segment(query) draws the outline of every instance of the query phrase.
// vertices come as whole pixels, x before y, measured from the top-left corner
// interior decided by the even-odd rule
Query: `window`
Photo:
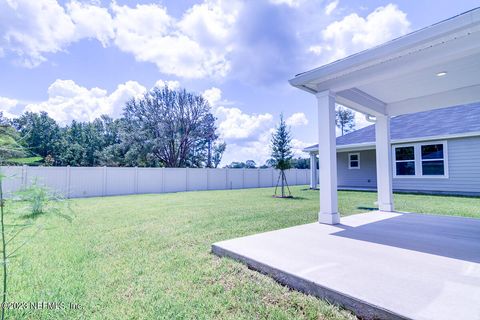
[[[415,175],[415,152],[414,146],[407,146],[403,147],[395,147],[395,168],[397,176],[408,176]]]
[[[394,165],[394,173],[396,177],[447,177],[446,152],[446,142],[435,142],[433,143],[420,143],[408,145],[396,146],[393,147]]]
[[[349,164],[349,169],[360,169],[360,154],[358,153],[350,153],[348,154]]]
[[[445,173],[444,159],[443,144],[434,144],[430,145],[421,145],[422,169],[422,175],[444,175]]]

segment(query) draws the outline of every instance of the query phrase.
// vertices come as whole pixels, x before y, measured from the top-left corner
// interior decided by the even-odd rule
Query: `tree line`
[[[153,167],[217,167],[220,163],[227,144],[219,139],[210,104],[200,95],[181,90],[172,90],[167,87],[153,89],[140,98],[132,99],[126,103],[122,117],[115,119],[105,115],[90,122],[72,121],[69,125],[61,126],[45,112],[36,113],[26,112],[19,117],[12,120],[7,119],[0,115],[0,124],[4,130],[8,130],[10,143],[19,144],[17,160],[37,158],[42,165],[61,166],[130,166]],[[0,137],[0,144],[5,140]]]
[[[132,99],[126,103],[122,117],[114,119],[106,115],[89,122],[81,122],[73,120],[70,124],[63,126],[59,124],[45,112],[36,113],[26,112],[19,117],[11,120],[3,117],[0,110],[0,153],[15,150],[15,157],[8,156],[9,164],[21,164],[55,166],[99,166],[182,167],[206,167],[215,168],[219,166],[226,148],[226,143],[220,140],[209,103],[200,95],[188,92],[184,89],[174,90],[166,87],[155,88],[146,93],[140,98]],[[354,130],[354,114],[350,109],[338,108],[335,122],[343,134]],[[266,168],[275,166],[275,159],[269,159],[262,165],[257,165],[252,159],[245,162],[233,162],[225,167],[234,168]],[[292,168],[309,169],[309,158],[290,158]]]

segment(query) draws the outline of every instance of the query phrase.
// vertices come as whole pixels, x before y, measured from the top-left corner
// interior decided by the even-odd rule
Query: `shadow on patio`
[[[403,213],[394,217],[353,227],[345,225],[336,225],[344,230],[333,233],[331,235],[352,239],[364,241],[410,250],[478,263],[480,262],[480,219],[431,215],[421,215],[415,214]]]

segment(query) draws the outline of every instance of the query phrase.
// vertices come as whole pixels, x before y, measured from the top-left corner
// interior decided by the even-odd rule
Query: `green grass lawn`
[[[318,209],[318,191],[307,190],[303,187],[293,187],[294,199],[276,199],[271,197],[273,189],[256,189],[225,191],[214,191],[83,199],[73,200],[72,205],[75,217],[71,223],[54,216],[42,217],[36,221],[46,227],[8,265],[11,271],[8,300],[16,302],[36,301],[74,303],[82,305],[80,310],[31,310],[27,311],[9,310],[6,315],[12,319],[290,319],[353,319],[351,314],[316,298],[292,291],[230,259],[216,257],[209,252],[211,244],[218,241],[315,221]],[[472,198],[408,195],[395,195],[397,210],[480,217],[480,198]],[[340,192],[339,204],[342,214],[365,212],[374,206],[376,193],[360,192]]]

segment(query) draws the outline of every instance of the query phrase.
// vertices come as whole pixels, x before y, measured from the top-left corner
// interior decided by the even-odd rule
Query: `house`
[[[440,193],[470,195],[480,195],[480,103],[469,104],[398,116],[391,119],[391,140],[393,187],[395,191],[430,193]],[[337,177],[339,189],[376,189],[377,182],[375,142],[375,124],[366,127],[336,138],[337,160]],[[318,144],[303,149],[310,154],[311,164],[316,163],[316,156],[318,152]],[[311,188],[317,188],[317,165],[311,165]]]

